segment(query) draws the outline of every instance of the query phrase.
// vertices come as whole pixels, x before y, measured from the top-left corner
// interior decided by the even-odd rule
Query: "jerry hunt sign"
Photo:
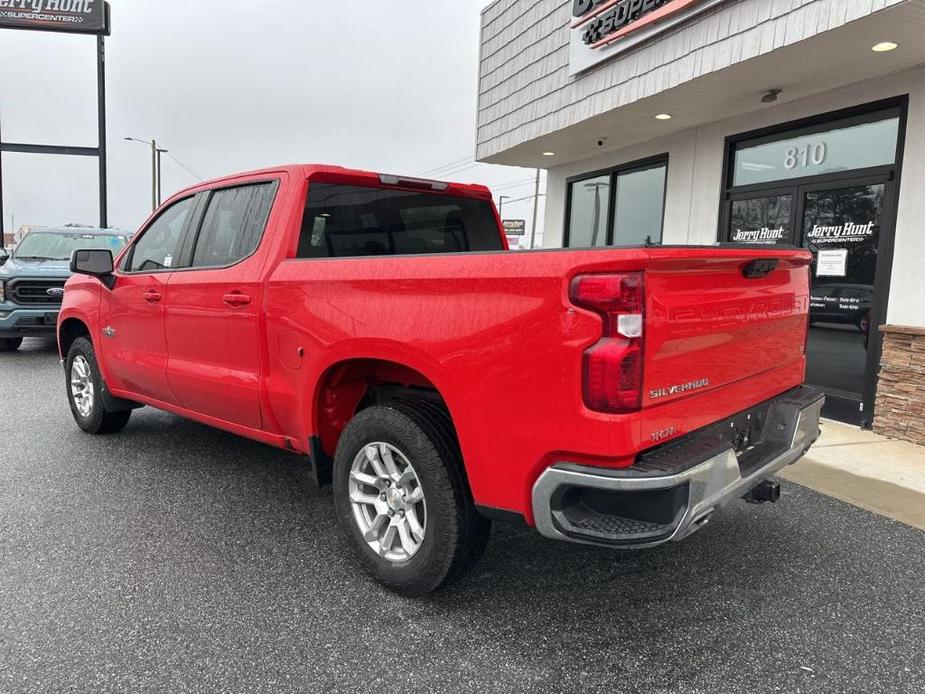
[[[108,34],[108,7],[103,0],[0,0],[0,28],[10,28],[93,34]]]
[[[572,9],[569,73],[573,75],[634,47],[669,29],[674,27],[719,4],[725,0],[573,0]]]
[[[522,219],[505,219],[503,222],[504,233],[508,236],[521,236],[525,235],[525,227],[526,221]]]

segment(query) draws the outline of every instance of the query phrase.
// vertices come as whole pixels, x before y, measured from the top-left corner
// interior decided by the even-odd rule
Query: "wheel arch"
[[[92,335],[88,325],[80,318],[71,316],[62,321],[58,327],[58,339],[59,353],[62,359],[66,358],[72,344],[80,337],[85,337],[93,344]]]
[[[444,390],[424,372],[405,363],[386,358],[366,357],[355,357],[341,360],[328,366],[318,380],[313,399],[311,430],[315,433],[325,454],[333,456],[341,433],[346,425],[357,412],[372,404],[381,404],[398,398],[407,400],[426,399],[445,409],[452,423],[454,418]]]

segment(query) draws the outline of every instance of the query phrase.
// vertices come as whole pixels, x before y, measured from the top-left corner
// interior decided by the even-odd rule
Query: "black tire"
[[[0,352],[12,352],[18,350],[24,340],[20,336],[15,338],[0,338]]]
[[[75,340],[68,351],[65,363],[66,389],[71,412],[78,426],[84,431],[91,434],[101,434],[117,432],[125,427],[131,416],[132,410],[108,411],[105,407],[102,395],[105,389],[92,344],[88,339],[82,337]],[[81,414],[76,403],[71,383],[74,360],[82,356],[89,368],[89,375],[94,394],[89,411],[86,415]]]
[[[460,453],[449,419],[436,406],[398,401],[364,409],[350,421],[341,436],[334,459],[333,479],[335,507],[342,535],[364,569],[389,589],[408,596],[421,596],[433,592],[466,572],[483,553],[490,531],[490,521],[479,515],[473,503],[465,476]],[[364,446],[373,442],[382,442],[392,445],[404,454],[415,470],[424,494],[427,513],[427,527],[420,548],[409,560],[397,562],[383,558],[368,545],[354,519],[349,493],[349,476],[354,459]]]
[[[462,557],[452,573],[448,578],[448,582],[452,582],[463,575],[483,557],[491,531],[491,521],[479,514],[475,507],[467,481],[463,477],[462,482],[468,503],[467,508],[472,510],[465,518],[466,528],[465,532],[472,540],[465,545],[466,556]],[[464,469],[457,436],[451,420],[447,412],[433,403],[425,400],[421,400],[413,403],[396,403],[397,408],[410,407],[418,410],[422,415],[428,416],[432,424],[439,429],[447,448],[456,452],[459,472]]]

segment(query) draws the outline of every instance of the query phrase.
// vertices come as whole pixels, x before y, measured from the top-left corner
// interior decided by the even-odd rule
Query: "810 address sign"
[[[787,170],[792,170],[798,167],[805,168],[822,165],[826,159],[827,151],[827,146],[825,142],[818,142],[805,145],[802,147],[791,147],[786,150],[785,154],[784,165]]]

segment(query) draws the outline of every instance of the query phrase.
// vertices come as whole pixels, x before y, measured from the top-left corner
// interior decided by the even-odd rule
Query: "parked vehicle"
[[[72,250],[76,248],[102,248],[117,253],[127,244],[128,234],[117,230],[76,227],[35,229],[25,236],[12,253],[0,248],[0,352],[13,351],[19,348],[24,337],[33,336],[53,337],[66,281],[70,275],[69,264]]]
[[[392,590],[423,595],[459,575],[480,556],[493,518],[517,520],[552,538],[623,548],[647,547],[683,538],[706,523],[716,509],[733,499],[776,500],[777,486],[766,478],[801,456],[817,438],[822,396],[803,387],[811,253],[799,250],[704,247],[655,247],[509,252],[489,189],[322,166],[291,166],[224,178],[179,192],[154,214],[114,263],[106,250],[76,250],[57,330],[70,404],[77,425],[93,434],[124,428],[134,407],[147,404],[308,457],[319,484],[333,480],[335,509],[343,534],[365,568]]]

